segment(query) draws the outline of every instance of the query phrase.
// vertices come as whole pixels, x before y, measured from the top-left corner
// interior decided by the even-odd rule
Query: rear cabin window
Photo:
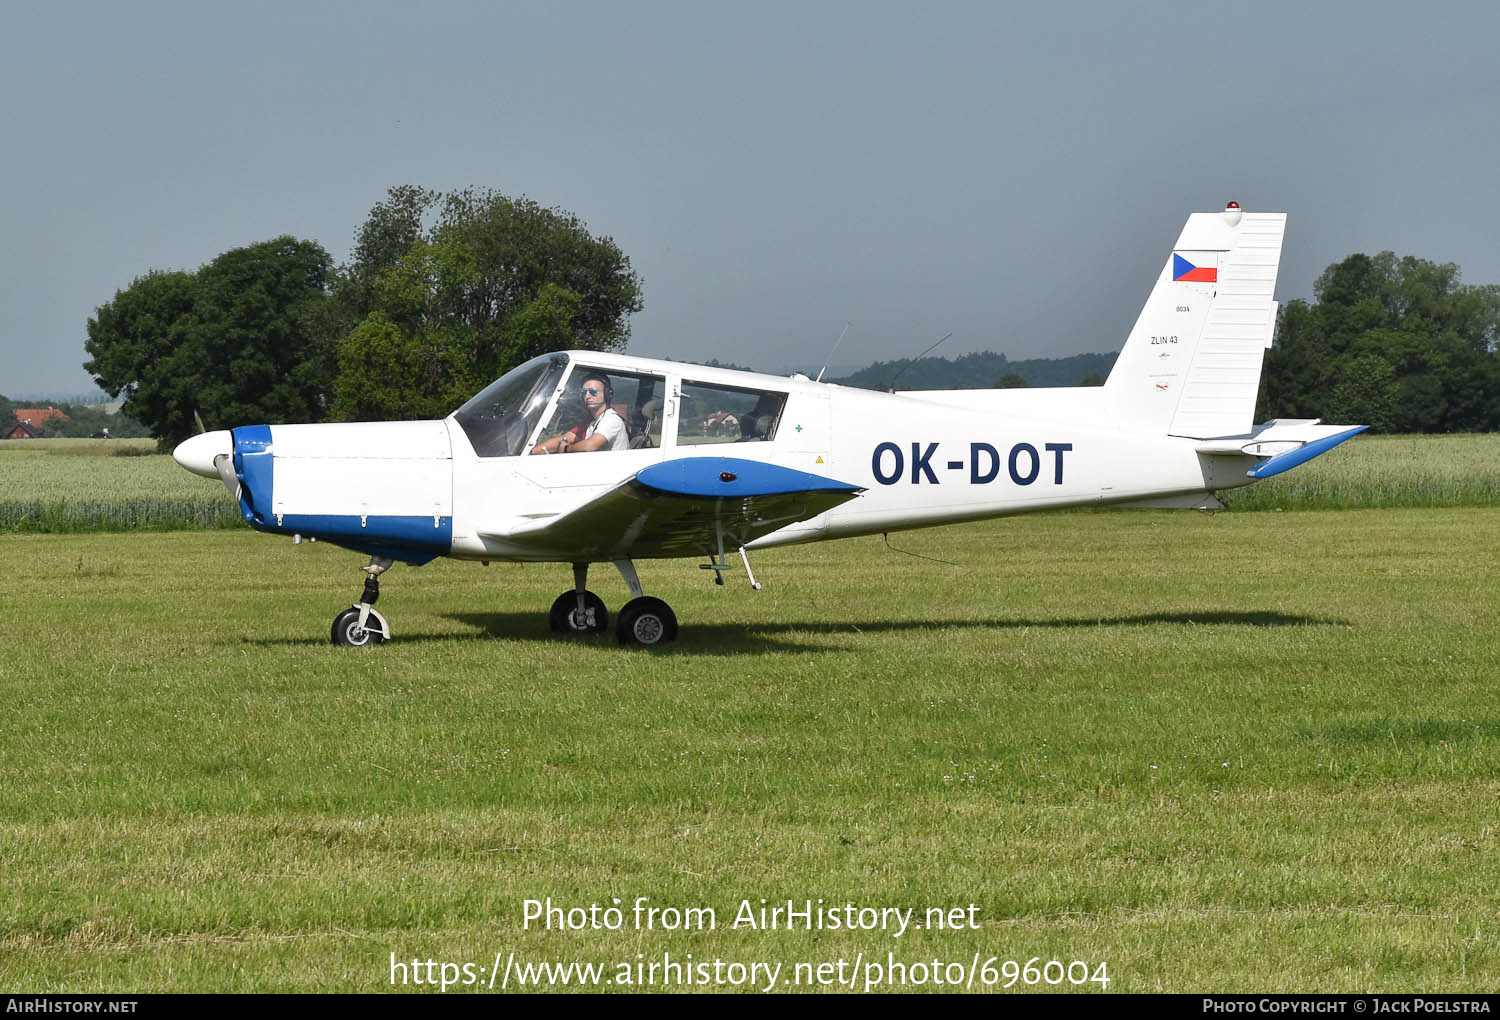
[[[678,446],[744,442],[761,442],[774,440],[787,395],[780,392],[728,387],[683,380],[677,442]]]

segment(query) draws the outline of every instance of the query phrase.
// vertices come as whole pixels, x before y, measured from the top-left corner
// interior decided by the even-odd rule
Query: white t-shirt
[[[612,408],[607,408],[600,417],[591,422],[586,431],[585,438],[601,433],[607,440],[605,449],[613,451],[623,451],[628,449],[628,438],[626,426],[620,415]]]

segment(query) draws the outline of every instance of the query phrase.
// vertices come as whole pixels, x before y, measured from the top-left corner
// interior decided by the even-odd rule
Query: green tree
[[[121,412],[149,427],[161,446],[169,447],[195,432],[193,413],[197,410],[211,427],[224,428],[242,424],[321,420],[325,413],[334,371],[331,320],[327,312],[333,260],[318,244],[286,236],[224,253],[195,273],[152,273],[137,279],[89,319],[86,349],[92,357],[84,366],[108,394],[125,397]]]
[[[195,274],[184,272],[152,272],[135,280],[126,290],[116,292],[114,299],[96,309],[95,316],[88,321],[85,349],[93,357],[82,366],[94,375],[96,383],[113,397],[123,397],[121,413],[149,427],[163,444],[175,437],[191,434],[193,409],[198,405],[192,392],[192,380],[198,376],[193,352],[188,349],[188,333],[194,324]]]
[[[1290,301],[1279,316],[1276,346],[1266,355],[1259,417],[1295,417],[1366,423],[1385,431],[1441,431],[1486,430],[1500,425],[1500,366],[1495,349],[1500,336],[1500,286],[1464,286],[1457,266],[1383,252],[1375,256],[1356,254],[1328,267],[1315,282],[1315,302]]]
[[[1397,385],[1395,373],[1388,361],[1378,354],[1365,353],[1342,362],[1327,401],[1329,415],[1334,421],[1368,424],[1376,431],[1391,431],[1396,421]]]
[[[1013,388],[1028,388],[1030,384],[1018,373],[1014,372],[1010,372],[1001,377],[995,384],[994,388],[1008,389]]]
[[[576,216],[487,190],[465,190],[445,195],[410,186],[391,189],[358,232],[352,260],[336,293],[344,326],[334,416],[340,418],[396,417],[445,412],[455,403],[453,386],[460,380],[471,389],[540,354],[570,347],[598,350],[622,349],[629,338],[628,316],[642,307],[639,278],[611,238],[594,238]],[[371,376],[417,363],[425,369],[412,375]]]
[[[334,383],[332,417],[342,421],[441,418],[475,391],[476,381],[469,371],[465,344],[444,341],[441,334],[418,337],[410,336],[379,312],[374,312],[339,343],[338,375]]]

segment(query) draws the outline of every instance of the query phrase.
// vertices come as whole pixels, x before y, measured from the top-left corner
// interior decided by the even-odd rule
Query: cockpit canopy
[[[526,442],[540,420],[568,368],[569,360],[567,354],[555,353],[534,358],[502,376],[464,404],[453,415],[465,432],[476,453],[481,457],[519,456],[526,447]]]
[[[593,374],[606,381],[607,404],[625,423],[629,449],[773,441],[788,397],[787,392],[694,380],[691,366],[685,366],[674,393],[668,394],[668,376],[647,366],[632,370],[613,368],[602,372],[595,366],[574,360],[564,352],[537,357],[505,374],[459,408],[454,415],[480,458],[520,456],[539,438],[581,431],[588,421],[579,385]],[[664,423],[676,418],[672,435],[663,435]],[[675,413],[664,413],[670,400]]]

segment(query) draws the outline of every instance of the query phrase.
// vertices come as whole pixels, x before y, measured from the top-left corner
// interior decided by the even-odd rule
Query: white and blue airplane
[[[575,583],[550,608],[554,632],[606,631],[610,613],[586,584],[590,564],[613,562],[633,596],[615,616],[621,643],[651,645],[674,640],[679,624],[667,603],[643,594],[632,560],[655,557],[704,558],[720,584],[736,552],[754,588],[748,550],[1080,506],[1214,507],[1217,492],[1278,474],[1330,449],[1366,428],[1291,419],[1252,424],[1263,355],[1271,344],[1278,306],[1273,299],[1286,215],[1244,212],[1232,202],[1223,212],[1191,214],[1103,387],[878,392],[789,378],[587,351],[548,353],[509,371],[442,421],[247,426],[198,434],[173,451],[183,468],[222,480],[255,530],[333,543],[369,555],[363,595],[333,621],[332,640],[357,647],[390,639],[389,621],[375,609],[380,575],[398,560],[418,566],[436,558],[571,563]]]

